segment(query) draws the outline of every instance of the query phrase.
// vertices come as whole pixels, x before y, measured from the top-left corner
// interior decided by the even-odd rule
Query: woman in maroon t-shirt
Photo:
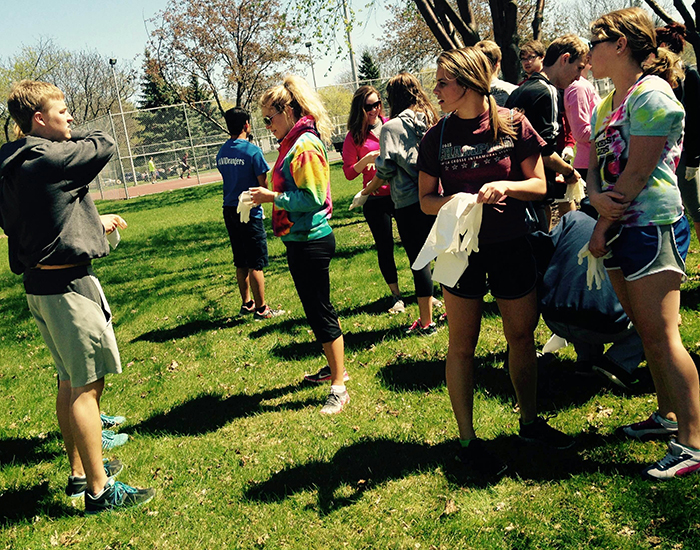
[[[489,291],[495,297],[502,316],[504,332],[509,346],[508,357],[509,370],[520,408],[520,437],[560,448],[569,447],[574,440],[549,426],[536,412],[537,367],[534,332],[538,319],[535,287],[537,278],[534,256],[527,240],[524,201],[541,199],[547,190],[540,150],[543,142],[523,115],[499,108],[490,94],[491,64],[479,49],[469,47],[444,52],[438,57],[435,92],[441,109],[449,114],[427,133],[420,146],[418,166],[421,207],[425,213],[434,215],[458,192],[478,194],[477,202],[485,204],[479,239],[479,251],[470,254],[468,267],[454,288],[443,287],[450,332],[446,369],[447,386],[458,427],[461,447],[457,458],[480,477],[497,475],[505,471],[506,465],[487,451],[481,440],[476,438],[473,421],[474,356],[479,334],[484,295]]]

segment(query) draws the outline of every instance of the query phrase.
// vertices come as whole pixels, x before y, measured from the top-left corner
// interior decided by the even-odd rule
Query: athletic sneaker
[[[687,475],[700,470],[700,451],[692,449],[683,445],[672,439],[668,443],[668,452],[665,457],[648,467],[642,471],[642,476],[649,479],[662,480],[667,480],[674,477]]]
[[[664,419],[656,410],[647,420],[620,427],[616,432],[617,434],[644,441],[666,438],[677,434],[678,429],[677,423]]]
[[[145,489],[139,489],[110,478],[100,496],[96,497],[91,495],[89,491],[85,491],[85,510],[87,514],[95,514],[104,511],[141,505],[150,501],[155,495],[155,490],[151,488]]]
[[[436,334],[437,330],[436,324],[432,322],[425,326],[423,326],[420,317],[407,329],[406,328],[405,334],[410,335],[418,335],[425,336],[432,335]]]
[[[112,416],[101,413],[100,416],[102,424],[102,429],[107,429],[115,427],[125,422],[126,418],[123,416]]]
[[[468,447],[460,447],[455,459],[465,465],[472,477],[486,479],[497,477],[504,473],[507,469],[507,465],[498,457],[486,449],[483,441],[477,438],[470,441]]]
[[[67,496],[71,498],[77,498],[83,495],[87,487],[87,480],[85,476],[69,476],[67,485],[65,491]],[[103,459],[104,467],[105,472],[108,478],[112,478],[118,475],[122,471],[123,465],[120,460],[117,459],[110,461]]]
[[[304,381],[315,384],[318,384],[328,382],[332,379],[330,366],[326,365],[314,374],[304,374]],[[346,381],[351,380],[346,370],[344,370],[343,376],[343,380]]]
[[[268,306],[265,306],[265,309],[261,312],[256,310],[254,313],[254,320],[265,320],[280,316],[285,314],[285,310],[278,310],[272,309]]]
[[[248,302],[243,304],[242,305],[239,311],[239,316],[243,317],[244,316],[251,315],[255,313],[254,301],[252,300]]]
[[[110,430],[102,430],[102,448],[105,450],[109,450],[127,443],[129,435],[125,434],[117,434]]]
[[[331,392],[329,395],[325,404],[320,411],[321,414],[328,414],[328,415],[340,413],[345,405],[350,402],[350,398],[347,390],[340,394]]]
[[[605,357],[603,357],[592,366],[593,372],[596,372],[619,387],[626,390],[631,389],[633,384],[639,381],[635,375],[629,373]]]
[[[575,442],[574,438],[550,426],[544,418],[537,417],[532,423],[525,425],[520,420],[520,438],[526,441],[542,444],[549,447],[562,450],[572,447]]]
[[[397,296],[393,296],[394,302],[391,308],[387,311],[391,314],[396,314],[405,313],[405,305],[402,299]]]

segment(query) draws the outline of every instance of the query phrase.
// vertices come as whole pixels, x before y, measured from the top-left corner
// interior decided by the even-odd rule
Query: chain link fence
[[[192,106],[184,104],[114,113],[95,119],[81,126],[85,130],[101,130],[115,137],[118,152],[90,186],[94,198],[118,199],[129,198],[129,190],[136,186],[147,185],[173,179],[190,178],[199,183],[217,180],[216,155],[221,146],[229,137],[225,129],[225,122],[215,102],[200,102]],[[332,138],[334,149],[339,153],[346,134],[346,123],[355,86],[354,82],[318,88],[334,127]],[[268,159],[274,161],[277,141],[265,127],[258,109],[254,107],[251,111],[252,141],[262,149]],[[434,71],[426,71],[417,75],[426,90],[431,90],[434,84]],[[387,79],[359,83],[374,85],[383,93]]]

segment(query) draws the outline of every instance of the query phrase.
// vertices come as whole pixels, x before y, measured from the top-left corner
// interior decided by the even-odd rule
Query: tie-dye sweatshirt
[[[624,226],[668,225],[676,222],[684,213],[675,173],[681,153],[684,118],[683,107],[674,96],[673,90],[666,81],[656,76],[646,76],[637,81],[628,92],[616,110],[612,110],[613,91],[595,109],[591,118],[592,136],[600,169],[601,187],[603,191],[613,190],[618,179],[626,167],[631,136],[666,136],[666,143],[656,166],[645,186],[633,200],[620,220]]]
[[[273,190],[280,194],[274,200],[272,222],[274,234],[281,237],[283,241],[309,241],[319,239],[333,232],[328,222],[332,212],[329,165],[326,150],[315,128],[315,121],[311,116],[307,116],[300,119],[280,142],[279,155],[274,167],[272,177]]]

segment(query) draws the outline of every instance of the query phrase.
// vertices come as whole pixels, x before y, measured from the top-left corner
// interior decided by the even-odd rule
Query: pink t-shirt
[[[359,175],[353,167],[359,160],[372,151],[378,151],[380,148],[378,135],[376,135],[372,132],[369,132],[367,139],[359,148],[352,137],[351,133],[348,132],[343,145],[342,160],[343,158],[343,170],[345,175],[348,180],[353,180]],[[362,171],[363,181],[363,188],[366,188],[376,174],[376,170],[373,162]],[[380,196],[386,196],[390,195],[390,189],[389,184],[385,184],[378,189],[373,195]]]
[[[592,84],[585,77],[581,77],[566,88],[564,95],[565,110],[577,148],[573,164],[575,169],[588,169],[590,150],[591,128],[591,115],[595,107],[600,103],[601,99]]]
[[[539,155],[544,142],[524,116],[514,112],[516,137],[503,136],[495,143],[487,143],[485,134],[489,131],[489,111],[485,112],[475,119],[461,119],[455,115],[445,117],[435,126],[429,130],[421,142],[418,161],[418,170],[439,178],[446,196],[462,192],[476,194],[485,183],[501,180],[519,181],[523,179],[520,163],[533,155]],[[507,241],[527,234],[525,203],[507,196],[505,205],[485,205],[479,239],[483,243]],[[499,108],[499,116],[508,119],[511,115],[509,109]]]

